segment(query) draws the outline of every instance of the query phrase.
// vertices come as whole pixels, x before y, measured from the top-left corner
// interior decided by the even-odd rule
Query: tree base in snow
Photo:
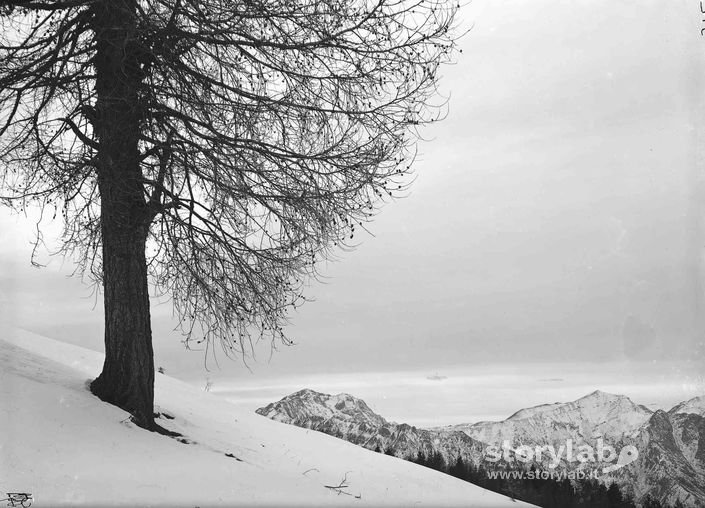
[[[130,421],[134,423],[138,427],[170,437],[184,437],[180,433],[168,430],[155,422],[153,414],[144,415],[139,412],[132,410],[127,402],[124,398],[116,397],[115,390],[107,389],[102,381],[100,376],[88,384],[90,391],[97,397],[103,401],[123,409],[131,414]]]

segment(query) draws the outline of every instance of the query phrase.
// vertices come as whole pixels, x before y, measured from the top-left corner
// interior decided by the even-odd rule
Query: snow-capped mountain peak
[[[629,399],[625,396],[620,394],[614,394],[600,390],[598,389],[576,400],[579,401],[607,401],[614,400]]]
[[[705,494],[705,418],[701,413],[705,405],[705,396],[695,398],[677,405],[668,413],[662,410],[654,412],[624,396],[597,390],[573,401],[541,405],[520,410],[504,421],[455,425],[433,429],[420,429],[404,424],[391,423],[375,413],[361,400],[347,394],[327,395],[308,390],[303,390],[261,409],[258,413],[280,421],[320,431],[365,447],[407,458],[440,453],[447,464],[453,464],[458,456],[467,464],[487,466],[486,454],[489,447],[503,446],[506,440],[515,451],[522,444],[531,448],[551,446],[556,450],[571,443],[573,450],[584,444],[600,449],[600,441],[621,452],[631,447],[639,452],[632,461],[610,472],[610,478],[639,503],[648,497],[669,507],[679,503],[689,507],[701,507]],[[580,463],[566,458],[559,466],[567,471],[580,467]],[[533,464],[541,468],[546,465],[546,461]]]
[[[281,422],[315,430],[344,439],[370,449],[377,449],[402,457],[416,457],[419,452],[429,456],[435,452],[440,452],[446,460],[455,460],[459,455],[469,462],[478,461],[484,446],[462,432],[456,431],[442,432],[416,428],[407,424],[390,422],[372,411],[364,401],[345,393],[330,395],[307,389],[297,392],[257,410],[258,414]]]
[[[494,444],[507,440],[517,445],[523,443],[537,443],[552,444],[570,439],[576,442],[593,441],[599,438],[615,442],[636,432],[654,413],[644,406],[636,404],[627,397],[597,390],[572,402],[546,404],[519,410],[504,421],[494,422],[480,422],[475,424],[455,426],[457,430],[461,430],[477,440]]]
[[[600,390],[596,390],[574,401],[563,403],[559,402],[544,404],[522,409],[508,417],[505,421],[513,421],[539,417],[543,414],[553,415],[555,413],[578,412],[583,416],[598,420],[603,416],[608,417],[610,412],[637,412],[640,416],[639,421],[644,420],[653,412],[644,406],[635,404],[627,396],[609,393]],[[487,424],[495,422],[479,422],[475,425]]]
[[[310,389],[303,389],[263,408],[256,410],[259,414],[275,420],[290,423],[294,421],[301,421],[320,422],[329,420],[334,418],[340,421],[347,422],[363,423],[372,426],[379,426],[388,423],[383,418],[372,411],[364,401],[345,393],[334,395],[320,393]]]
[[[680,403],[673,407],[669,412],[669,414],[696,414],[701,416],[705,416],[705,395],[699,396]]]

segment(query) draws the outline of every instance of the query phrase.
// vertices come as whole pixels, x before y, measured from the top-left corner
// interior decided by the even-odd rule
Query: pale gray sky
[[[208,374],[224,387],[239,383],[255,387],[279,376],[288,390],[302,377],[318,373],[346,375],[354,389],[355,372],[441,374],[452,372],[465,379],[473,369],[491,364],[540,379],[565,379],[566,365],[582,364],[581,373],[601,364],[597,385],[625,387],[623,373],[642,364],[668,378],[675,399],[680,385],[684,395],[704,388],[696,374],[703,371],[703,230],[705,187],[703,177],[703,78],[705,45],[697,2],[681,0],[641,1],[476,0],[461,12],[463,27],[473,29],[462,41],[463,52],[454,66],[443,69],[442,90],[451,96],[448,119],[423,132],[430,141],[421,144],[416,179],[409,196],[385,207],[369,229],[377,236],[364,238],[358,249],[325,267],[325,284],[312,283],[308,296],[317,298],[294,315],[290,333],[298,345],[278,351],[269,363],[265,347],[251,373],[237,363],[221,360],[221,371]],[[17,326],[96,349],[102,349],[102,313],[78,281],[65,278],[55,265],[42,270],[29,269],[27,234],[3,213],[2,225],[11,241],[0,244],[2,314]],[[157,364],[186,379],[205,379],[201,354],[184,353],[177,334],[170,333],[169,306],[153,308]],[[506,417],[525,398],[520,389],[506,405]],[[474,415],[502,414],[502,409],[473,408]],[[581,375],[587,391],[590,376]]]

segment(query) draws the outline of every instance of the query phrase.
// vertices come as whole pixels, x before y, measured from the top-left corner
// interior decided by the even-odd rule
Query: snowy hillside
[[[672,415],[679,414],[696,414],[701,416],[705,416],[705,396],[699,396],[680,403],[673,407],[668,413]]]
[[[224,506],[240,505],[311,506],[519,506],[512,500],[456,479],[410,463],[370,451],[320,433],[282,424],[255,414],[245,413],[224,400],[158,373],[155,392],[161,425],[184,434],[186,443],[139,429],[129,423],[126,412],[97,400],[86,388],[86,381],[96,376],[102,364],[101,354],[21,331],[1,330],[0,355],[3,365],[0,375],[0,492],[32,492],[37,507],[64,505],[103,506],[107,505]],[[347,496],[325,486],[337,486],[345,478]]]
[[[677,405],[668,413],[661,410],[654,412],[633,402],[625,396],[596,391],[572,402],[548,404],[519,410],[504,421],[446,426],[434,429],[420,429],[404,424],[390,422],[371,411],[364,401],[347,394],[329,395],[309,390],[302,390],[257,410],[259,414],[300,427],[314,429],[370,449],[392,450],[396,456],[414,459],[419,452],[427,457],[439,452],[448,464],[453,464],[459,455],[464,463],[492,467],[484,458],[485,448],[507,439],[512,447],[522,443],[531,447],[553,445],[555,450],[570,439],[575,443],[593,443],[600,438],[621,452],[627,445],[636,450],[633,460],[616,469],[602,469],[615,464],[563,459],[557,466],[561,471],[598,470],[597,480],[607,486],[616,483],[623,492],[634,498],[639,505],[652,501],[666,506],[705,507],[705,418],[700,415],[705,397],[698,397]],[[515,485],[507,487],[519,497],[541,503],[528,492]],[[524,466],[527,470],[532,466],[542,470],[551,469],[547,455],[541,462],[536,460]],[[556,501],[549,496],[544,501]]]
[[[363,400],[344,393],[333,395],[320,393],[307,388],[257,410],[257,413],[273,420],[321,432],[364,447],[370,450],[380,450],[400,458],[417,457],[418,453],[430,456],[438,451],[447,463],[454,463],[459,455],[467,463],[478,464],[482,458],[485,445],[476,441],[462,432],[446,432],[421,429],[402,423],[389,422],[381,416],[373,412]]]
[[[565,442],[568,438],[579,442],[586,440],[593,440],[600,437],[616,442],[624,437],[635,433],[652,416],[652,411],[631,401],[628,397],[596,391],[572,402],[549,404],[521,410],[505,420],[498,422],[480,422],[475,424],[454,426],[455,430],[462,430],[475,439],[488,443],[502,443],[504,439],[516,444]]]

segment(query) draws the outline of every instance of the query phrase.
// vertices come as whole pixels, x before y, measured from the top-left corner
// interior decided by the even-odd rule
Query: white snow
[[[688,414],[690,413],[705,416],[705,395],[699,396],[680,403],[671,409],[668,413],[675,414]]]
[[[548,404],[522,409],[505,420],[496,422],[479,422],[475,424],[456,425],[448,428],[463,431],[471,437],[485,443],[499,444],[506,440],[516,444],[548,444],[559,445],[569,439],[579,442],[587,441],[592,442],[598,438],[603,438],[612,443],[618,442],[626,436],[635,436],[652,415],[652,411],[645,407],[634,403],[626,396],[607,393],[597,390],[572,402]]]
[[[139,429],[130,423],[125,412],[94,397],[87,389],[87,381],[97,376],[102,364],[102,354],[23,331],[2,329],[0,335],[0,492],[32,492],[36,507],[66,505],[103,506],[107,505],[148,506],[339,506],[527,506],[462,481],[404,461],[370,451],[320,433],[276,422],[254,413],[245,412],[225,400],[158,373],[154,392],[158,410],[175,416],[174,420],[159,419],[163,426],[179,432],[195,444],[183,444],[174,439]],[[345,496],[325,487],[338,484],[346,477]]]

